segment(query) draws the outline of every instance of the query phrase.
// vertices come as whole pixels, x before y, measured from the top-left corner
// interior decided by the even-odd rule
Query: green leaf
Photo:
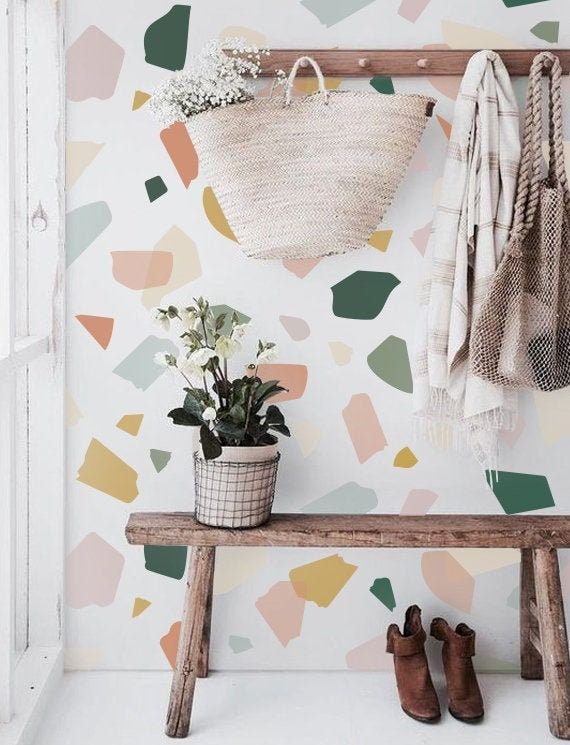
[[[218,331],[224,326],[225,321],[227,317],[227,313],[221,313],[221,314],[217,316],[215,323],[215,330]]]
[[[255,420],[250,419],[249,426],[248,424],[247,434],[251,436],[255,444],[258,444],[259,440],[267,433],[267,426],[260,423],[259,419]]]
[[[285,436],[290,437],[291,435],[289,428],[284,424],[276,424],[274,425],[270,425],[270,429],[276,431]]]
[[[231,384],[225,380],[219,380],[214,383],[212,387],[217,394],[221,394],[225,399],[229,396],[231,389]]]
[[[224,419],[216,424],[216,431],[227,437],[240,440],[243,438],[244,432],[244,427],[240,425],[230,421],[228,419]]]
[[[198,391],[194,392],[191,388],[187,393],[183,405],[184,410],[190,414],[201,419],[202,417],[203,406],[199,396]]]
[[[278,407],[274,405],[269,405],[265,413],[265,420],[266,424],[271,425],[284,424],[284,417]]]
[[[259,440],[259,444],[266,445],[270,445],[277,444],[278,440],[277,437],[269,433],[264,434]]]
[[[288,390],[278,384],[278,381],[268,381],[258,386],[254,393],[254,401],[257,411],[263,403],[265,401],[269,398],[274,396],[283,391]]]
[[[228,413],[231,418],[236,422],[241,423],[245,422],[246,416],[246,412],[243,406],[236,403],[230,409]]]
[[[261,382],[258,386],[255,391],[255,398],[258,399],[264,397],[265,393],[273,388],[278,385],[278,381],[274,380],[270,380],[265,382]]]
[[[170,411],[167,416],[171,418],[174,424],[185,426],[201,426],[203,423],[203,419],[192,414],[183,408],[177,408]]]
[[[214,434],[205,423],[200,429],[200,440],[204,456],[206,460],[216,459],[222,452],[222,447],[219,441]]]

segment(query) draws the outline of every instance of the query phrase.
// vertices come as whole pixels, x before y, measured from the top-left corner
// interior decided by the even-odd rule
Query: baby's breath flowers
[[[188,71],[183,71],[162,83],[155,91],[149,102],[149,108],[163,126],[169,126],[177,121],[184,122],[194,115],[209,110],[251,100],[254,96],[254,88],[252,80],[257,78],[261,68],[262,57],[269,55],[269,51],[247,43],[244,39],[234,38],[227,38],[222,41],[215,39],[209,41],[193,61]],[[233,49],[229,55],[224,49]]]
[[[228,374],[228,360],[241,351],[243,341],[250,323],[244,323],[236,312],[214,311],[207,300],[201,297],[195,299],[193,305],[186,307],[171,306],[151,309],[151,317],[163,330],[169,331],[172,321],[180,325],[179,339],[183,348],[179,356],[164,352],[157,353],[153,358],[156,364],[170,368],[185,379],[183,407],[170,411],[168,415],[175,424],[200,427],[200,438],[204,455],[208,459],[218,457],[223,446],[257,446],[273,444],[277,441],[274,431],[286,436],[290,434],[282,414],[276,405],[270,405],[263,409],[268,399],[285,390],[276,380],[264,381],[258,376],[259,365],[272,361],[278,352],[275,342],[258,341],[254,362],[247,366],[249,373],[233,380]]]

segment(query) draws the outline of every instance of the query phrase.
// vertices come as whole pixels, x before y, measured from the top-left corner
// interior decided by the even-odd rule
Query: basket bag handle
[[[329,92],[326,88],[325,80],[319,65],[315,60],[307,56],[301,56],[295,63],[289,75],[285,88],[285,106],[289,106],[291,104],[293,87],[296,76],[300,66],[312,65],[317,77],[319,85],[319,93],[323,96],[325,104],[328,104],[329,100]]]
[[[564,159],[564,152],[561,85],[562,71],[559,58],[550,52],[542,52],[535,57],[530,70],[525,115],[524,131],[511,236],[512,249],[509,253],[519,255],[520,247],[533,224],[540,197],[540,185],[543,181],[542,166],[542,76],[545,71],[549,79],[549,165],[548,178],[552,185],[558,183],[562,188],[564,193],[566,208],[570,207],[570,197]]]

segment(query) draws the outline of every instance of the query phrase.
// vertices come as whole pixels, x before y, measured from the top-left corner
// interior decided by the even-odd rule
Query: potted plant
[[[178,358],[169,353],[158,353],[154,361],[176,371],[185,382],[183,404],[168,413],[174,424],[199,428],[199,446],[194,454],[196,515],[198,521],[208,525],[235,528],[256,526],[269,519],[274,496],[279,457],[276,434],[291,436],[283,415],[276,405],[268,403],[272,397],[286,390],[277,380],[262,381],[258,375],[258,365],[276,358],[277,348],[274,342],[258,341],[254,362],[247,366],[247,374],[237,378],[230,378],[227,361],[240,351],[249,324],[241,323],[237,313],[215,312],[207,300],[200,296],[191,306],[180,308],[173,306],[152,309],[154,319],[165,330],[170,329],[172,320],[180,325],[183,350]]]

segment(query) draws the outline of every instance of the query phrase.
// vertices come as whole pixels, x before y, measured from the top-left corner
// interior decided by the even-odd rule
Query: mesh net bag
[[[570,385],[570,197],[564,162],[561,83],[562,73],[559,59],[548,51],[535,56],[530,72],[523,141],[512,230],[501,261],[473,329],[470,345],[473,372],[494,384],[512,388],[530,388],[545,391],[553,391]],[[543,176],[544,164],[542,153],[542,73],[547,72],[549,84],[549,163],[547,176]]]
[[[314,60],[304,57],[297,61],[291,72],[284,97],[275,95],[190,116],[187,127],[199,156],[201,166],[244,253],[257,259],[302,259],[342,253],[364,247],[386,212],[419,142],[435,101],[428,96],[403,94],[385,95],[364,91],[328,91],[320,69]],[[319,82],[318,93],[292,99],[291,90],[298,69],[303,60],[313,65]]]

